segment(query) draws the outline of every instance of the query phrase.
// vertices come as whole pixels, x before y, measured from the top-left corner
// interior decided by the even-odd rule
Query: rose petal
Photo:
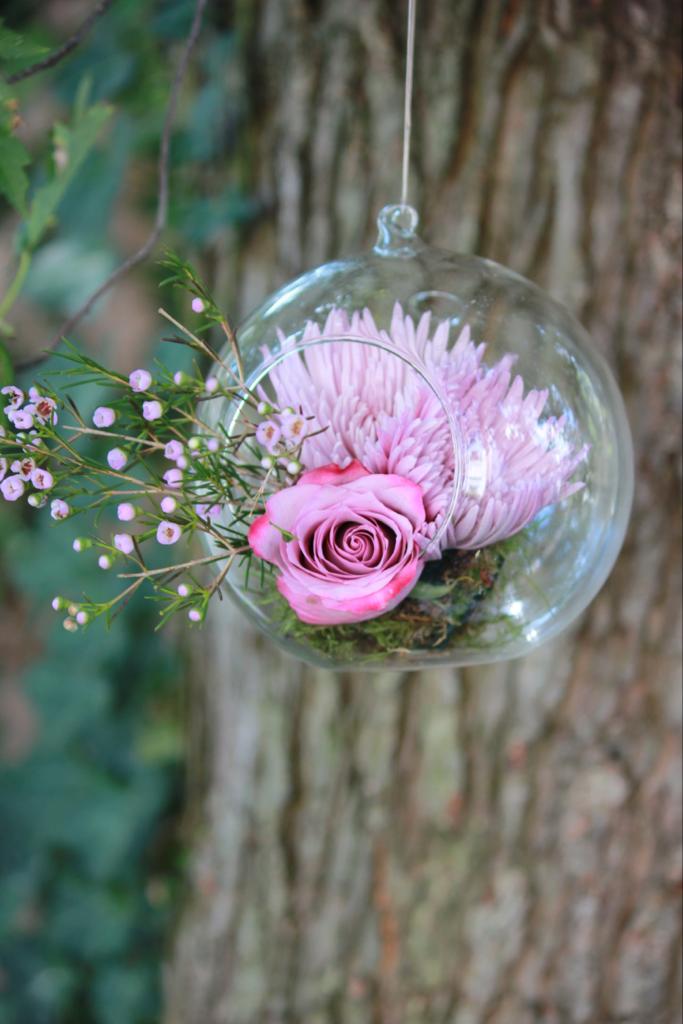
[[[375,494],[383,504],[395,510],[410,519],[416,529],[424,524],[426,516],[422,492],[420,487],[411,480],[392,474],[371,474],[368,479],[354,485],[353,491],[357,494],[361,490]]]
[[[369,472],[358,460],[354,460],[344,469],[334,464],[330,464],[302,473],[299,483],[316,484],[324,484],[336,486],[352,482],[365,476],[370,476]]]
[[[280,550],[283,535],[270,523],[268,512],[253,521],[248,532],[248,542],[255,554],[266,561],[279,565],[281,561]]]
[[[267,513],[271,523],[282,530],[292,533],[298,514],[315,498],[316,504],[319,503],[321,496],[319,487],[299,483],[295,486],[286,488],[269,497],[266,502]]]
[[[415,560],[382,587],[370,594],[356,598],[341,600],[317,593],[312,593],[292,580],[291,576],[281,575],[277,581],[278,590],[291,606],[302,621],[314,625],[329,625],[353,623],[367,620],[394,609],[407,595],[419,578],[424,564]]]

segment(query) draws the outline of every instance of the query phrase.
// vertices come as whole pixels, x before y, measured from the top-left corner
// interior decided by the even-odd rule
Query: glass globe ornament
[[[241,363],[228,345],[213,373],[240,379],[247,385],[238,398],[214,406],[214,424],[231,436],[244,436],[245,472],[262,475],[255,500],[235,503],[227,513],[243,530],[245,555],[231,567],[223,586],[264,632],[293,655],[326,668],[417,668],[441,664],[460,665],[518,657],[562,631],[588,606],[607,578],[622,545],[633,497],[633,455],[623,403],[610,371],[582,327],[565,308],[528,280],[489,260],[453,253],[427,245],[416,235],[418,216],[409,205],[385,206],[378,219],[379,237],[371,252],[319,266],[286,285],[248,316],[236,333]]]

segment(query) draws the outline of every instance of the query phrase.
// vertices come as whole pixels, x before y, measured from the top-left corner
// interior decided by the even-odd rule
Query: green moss
[[[364,622],[334,626],[315,626],[303,623],[272,586],[265,598],[261,596],[260,602],[280,634],[306,646],[324,658],[339,662],[359,661],[368,662],[403,653],[446,651],[459,646],[481,647],[513,638],[519,631],[519,624],[509,616],[499,614],[494,607],[487,611],[487,598],[504,586],[507,574],[520,566],[513,555],[523,551],[524,539],[521,535],[477,552],[447,551],[439,561],[428,563],[418,584],[406,600],[390,613]]]

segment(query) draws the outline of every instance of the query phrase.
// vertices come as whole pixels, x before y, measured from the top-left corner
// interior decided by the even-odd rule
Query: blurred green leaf
[[[445,584],[419,583],[413,590],[411,596],[418,600],[436,600],[449,594],[453,588],[453,584]]]
[[[43,968],[32,977],[28,989],[27,994],[36,1008],[40,1021],[57,1020],[68,999],[76,986],[76,973],[69,967],[62,964],[55,964]]]
[[[139,736],[137,744],[137,748],[139,755],[143,761],[152,763],[165,762],[177,763],[182,758],[185,745],[185,734],[178,722],[163,718],[159,720],[152,720]]]
[[[63,235],[69,234],[69,240],[93,252],[102,253],[110,233],[115,202],[119,201],[138,136],[138,125],[128,116],[118,113],[108,130],[106,147],[96,145],[84,162],[78,176],[78,187],[69,188],[59,208],[59,219],[63,229]],[[116,254],[112,250],[107,250],[113,260]]]
[[[98,973],[94,982],[91,999],[97,1024],[137,1024],[154,1019],[154,1007],[150,1005],[150,980],[149,971],[137,965],[131,964],[123,967],[104,967]]]
[[[65,953],[84,958],[89,961],[114,955],[126,949],[131,926],[130,895],[117,893],[108,887],[89,884],[80,879],[70,878],[64,882],[51,905],[49,926],[51,937]]]
[[[29,183],[27,175],[24,169],[30,160],[29,154],[21,142],[7,130],[0,129],[0,194],[4,195],[10,204],[21,213],[25,213],[26,207],[26,195]]]
[[[0,388],[13,383],[14,377],[13,365],[8,352],[0,338]],[[7,428],[9,424],[2,410],[4,406],[5,402],[0,402],[0,426]]]
[[[229,186],[222,192],[209,197],[195,196],[172,203],[173,223],[180,229],[186,238],[196,244],[207,245],[214,241],[230,226],[247,224],[255,217],[259,210],[257,202],[252,198],[233,186]]]
[[[0,62],[15,64],[31,62],[43,57],[48,51],[45,47],[37,44],[5,26],[3,20],[0,18]]]
[[[97,104],[82,110],[82,104],[77,100],[72,126],[56,124],[54,130],[54,152],[55,176],[37,190],[31,202],[26,223],[25,246],[30,249],[34,249],[49,225],[68,187],[82,163],[94,145],[103,127],[114,111],[107,104]]]
[[[0,342],[0,387],[13,383],[14,377],[13,365],[8,352],[1,339]]]
[[[51,844],[72,854],[80,871],[92,878],[106,879],[122,869],[143,838],[147,824],[159,812],[164,796],[162,775],[149,770],[136,776],[135,786],[127,786],[111,777],[97,765],[78,759],[69,760],[48,756],[32,759],[30,771],[17,768],[7,772],[0,790],[0,804],[3,820],[12,821],[15,831],[14,842],[25,846],[27,855],[32,843]],[[88,814],[78,813],[81,806],[88,806]]]
[[[69,237],[55,237],[41,246],[34,256],[24,289],[24,294],[47,309],[69,314],[77,310],[115,267],[116,260],[113,252],[93,242],[87,242],[76,236]]]
[[[40,858],[34,853],[29,856],[21,859],[20,864],[8,862],[9,858],[3,857],[1,862],[3,881],[0,887],[0,943],[6,939],[10,940],[16,927],[16,921],[21,915],[22,908],[30,904],[33,894],[40,883]]]
[[[49,663],[39,662],[29,670],[25,682],[25,693],[37,710],[41,732],[41,745],[44,750],[58,752],[70,742],[76,739],[108,712],[111,704],[110,689],[103,675],[85,666],[71,673],[68,684],[61,686],[55,686],[54,670]],[[64,692],[68,685],[68,693]]]
[[[167,0],[166,4],[160,5],[155,9],[153,24],[155,34],[162,38],[171,40],[185,37],[192,19],[193,8],[192,0]]]

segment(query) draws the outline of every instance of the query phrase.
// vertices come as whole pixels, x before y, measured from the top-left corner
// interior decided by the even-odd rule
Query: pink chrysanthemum
[[[503,540],[525,527],[542,508],[567,498],[584,485],[570,479],[588,452],[587,446],[574,450],[564,436],[564,418],[541,418],[549,392],[532,390],[525,395],[522,378],[511,373],[516,357],[510,353],[490,368],[483,362],[485,344],[475,346],[465,325],[455,345],[448,349],[449,323],[442,322],[430,333],[431,317],[425,313],[416,324],[396,303],[389,332],[378,328],[369,310],[350,316],[340,309],[331,310],[323,328],[310,321],[304,330],[303,343],[334,336],[382,343],[408,355],[439,388],[460,431],[468,468],[457,504],[437,547],[473,550]],[[272,369],[270,376],[279,406],[301,409],[310,420],[308,434],[323,431],[305,442],[300,460],[308,470],[332,463],[344,468],[357,458],[371,473],[393,473],[410,479],[421,486],[428,518],[424,537],[434,537],[451,505],[455,451],[443,406],[432,390],[409,364],[378,347],[334,342],[310,347],[301,358],[286,359]],[[280,347],[285,351],[294,347],[297,341],[280,334]]]

